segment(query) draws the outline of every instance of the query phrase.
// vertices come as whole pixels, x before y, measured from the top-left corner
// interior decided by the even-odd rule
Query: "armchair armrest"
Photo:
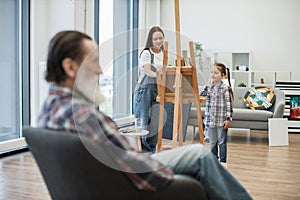
[[[284,114],[285,106],[285,101],[280,101],[280,102],[275,104],[274,107],[274,111],[273,118],[282,118]]]
[[[276,97],[275,104],[273,106],[273,118],[282,118],[284,114],[285,108],[285,96],[284,92],[278,89],[274,89],[274,90]]]

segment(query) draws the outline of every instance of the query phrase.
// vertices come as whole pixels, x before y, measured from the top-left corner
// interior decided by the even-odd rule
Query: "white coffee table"
[[[147,130],[143,130],[140,132],[135,132],[135,130],[128,129],[128,132],[122,132],[122,130],[119,132],[123,135],[127,136],[131,136],[136,137],[137,147],[138,145],[138,151],[141,152],[142,150],[141,142],[141,138],[139,137],[149,134],[149,131]]]

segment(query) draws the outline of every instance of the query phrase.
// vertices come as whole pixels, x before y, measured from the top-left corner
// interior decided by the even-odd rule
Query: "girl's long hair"
[[[234,96],[230,80],[230,72],[229,68],[228,68],[222,63],[217,63],[219,62],[213,64],[218,68],[218,69],[221,73],[222,76],[227,75],[228,81],[230,87],[229,91],[232,97],[233,100],[234,98]]]

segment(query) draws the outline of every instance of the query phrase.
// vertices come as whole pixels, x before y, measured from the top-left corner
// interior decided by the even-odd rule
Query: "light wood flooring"
[[[241,183],[244,186],[254,199],[269,199],[276,200],[287,199],[291,200],[296,199],[300,200],[300,134],[289,134],[289,146],[273,147],[268,147],[268,135],[266,131],[252,131],[248,133],[244,131],[230,131],[228,137],[228,169]],[[18,154],[1,158],[0,161],[0,199],[15,200],[23,199],[38,200],[44,200],[51,199],[36,163],[30,152],[25,152]],[[188,133],[186,143],[191,143],[192,133]],[[206,142],[205,147],[210,148]]]

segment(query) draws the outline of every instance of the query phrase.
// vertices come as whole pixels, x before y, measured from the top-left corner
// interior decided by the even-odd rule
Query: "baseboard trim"
[[[14,139],[6,141],[0,142],[0,154],[7,153],[7,152],[11,152],[21,149],[27,148],[27,144],[24,137],[16,139]]]

